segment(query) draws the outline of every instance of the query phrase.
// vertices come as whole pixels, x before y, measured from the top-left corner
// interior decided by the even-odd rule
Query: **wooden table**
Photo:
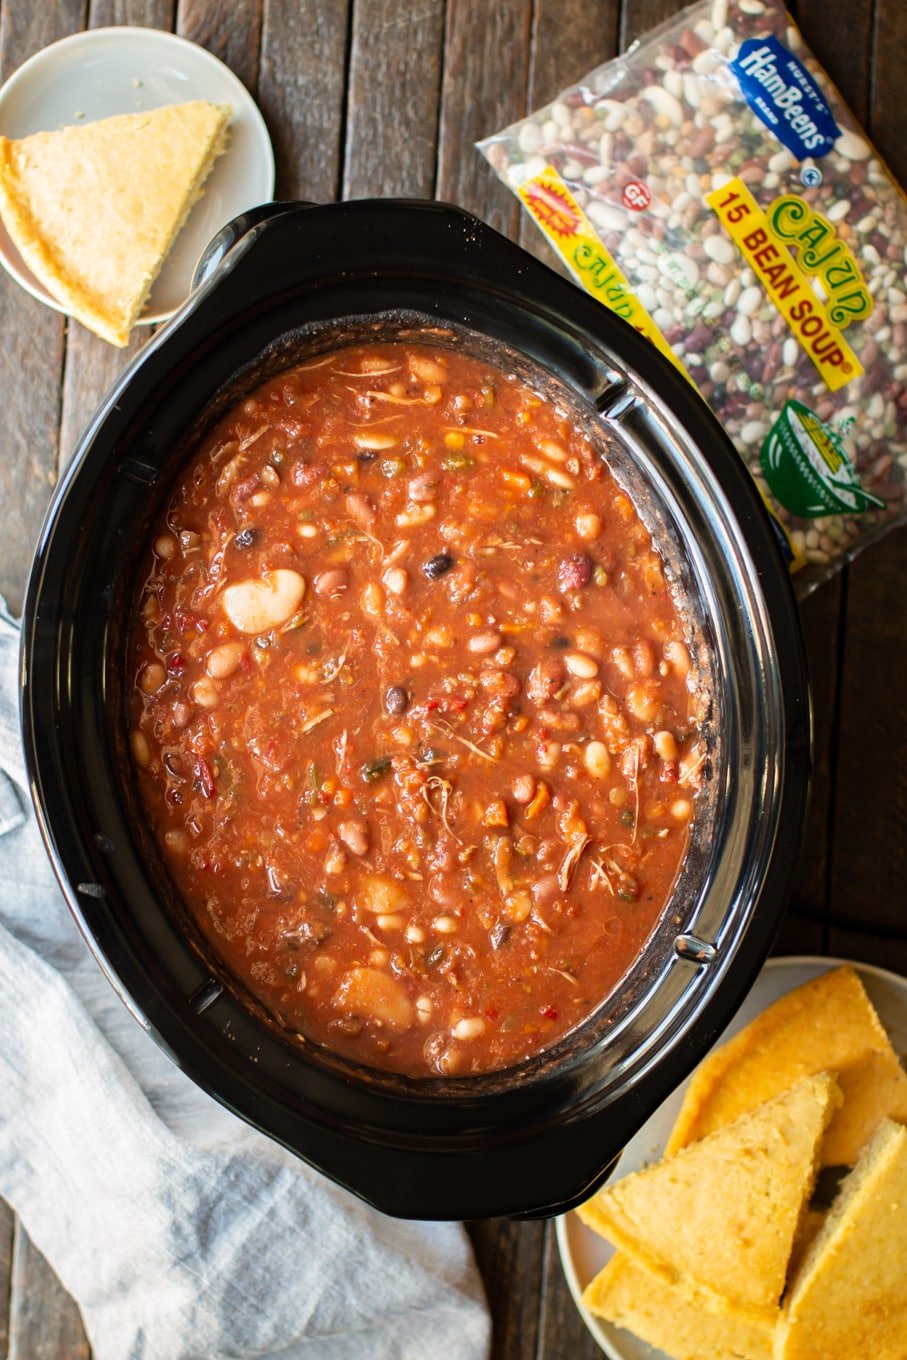
[[[473,148],[474,141],[514,120],[682,6],[674,0],[375,0],[59,0],[2,0],[0,7],[0,77],[5,80],[33,51],[82,28],[124,23],[172,29],[212,50],[232,67],[258,99],[273,137],[278,169],[277,196],[321,201],[376,195],[435,196],[461,204],[541,255],[537,234]],[[874,962],[907,973],[907,637],[907,532],[901,529],[812,596],[802,608],[815,682],[816,773],[803,865],[777,947],[780,952],[822,952]],[[4,275],[0,280],[0,386],[4,404],[0,469],[0,591],[19,609],[32,547],[55,479],[98,399],[148,335],[140,329],[128,351],[117,351],[32,300]],[[492,1221],[470,1227],[494,1317],[496,1360],[591,1360],[598,1352],[571,1303],[558,1262],[553,1224]],[[808,40],[904,184],[907,180],[907,151],[903,138],[903,97],[907,68],[907,7],[902,0],[798,0],[795,10]],[[7,1207],[0,1202],[0,1353],[19,1360],[72,1360],[89,1355],[78,1313]]]

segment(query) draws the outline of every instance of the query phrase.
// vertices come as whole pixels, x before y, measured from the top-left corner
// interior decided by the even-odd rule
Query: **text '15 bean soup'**
[[[457,1076],[505,1067],[543,1050],[595,1010],[638,958],[669,898],[683,858],[706,753],[682,620],[646,526],[574,419],[514,376],[457,350],[396,341],[343,348],[273,378],[224,417],[185,467],[151,539],[129,645],[131,749],[142,803],[171,876],[213,950],[271,1013],[294,1032],[361,1063],[412,1075]]]

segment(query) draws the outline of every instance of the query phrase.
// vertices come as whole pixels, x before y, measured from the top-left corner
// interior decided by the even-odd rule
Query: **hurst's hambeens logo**
[[[825,98],[809,73],[796,57],[773,34],[761,39],[749,39],[743,43],[731,66],[746,101],[761,120],[800,161],[808,157],[818,158],[827,154],[841,134]]]

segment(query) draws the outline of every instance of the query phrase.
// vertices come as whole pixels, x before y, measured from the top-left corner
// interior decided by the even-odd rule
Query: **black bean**
[[[423,564],[422,571],[429,580],[436,580],[446,573],[454,564],[452,556],[446,552],[442,552],[433,557]]]
[[[234,540],[234,544],[238,549],[245,550],[253,546],[259,537],[259,530],[248,526],[235,535]]]
[[[391,764],[391,758],[388,756],[384,756],[364,763],[361,768],[361,774],[364,781],[368,783],[374,783],[383,777],[389,769]]]
[[[443,946],[438,945],[426,956],[426,965],[429,967],[435,967],[445,959],[446,951]]]
[[[493,928],[490,933],[490,939],[493,949],[498,950],[507,942],[511,932],[511,926],[503,922],[498,922]]]
[[[558,649],[564,649],[570,646],[570,639],[563,635],[556,635],[551,641],[551,647]]]
[[[409,696],[404,688],[400,686],[390,686],[386,692],[384,701],[386,710],[389,715],[398,716],[405,712],[409,704]]]

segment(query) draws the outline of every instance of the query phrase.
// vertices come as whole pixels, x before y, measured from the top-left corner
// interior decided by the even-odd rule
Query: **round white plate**
[[[248,208],[272,200],[274,189],[274,156],[263,116],[240,81],[221,61],[194,43],[160,30],[132,27],[111,27],[85,31],[51,44],[24,63],[0,89],[0,134],[11,138],[83,124],[117,114],[139,112],[166,105],[200,99],[232,106],[228,149],[216,162],[203,191],[166,259],[138,324],[152,324],[166,319],[187,299],[196,263],[208,242],[224,224]],[[28,292],[57,311],[66,312],[26,267],[0,222],[0,263]]]
[[[559,1252],[571,1294],[587,1326],[603,1352],[613,1360],[668,1360],[664,1355],[631,1334],[589,1314],[579,1302],[584,1288],[613,1255],[613,1247],[583,1224],[574,1212],[557,1219],[556,1230]],[[774,1001],[813,978],[847,961],[806,956],[771,959],[766,963],[745,1002],[716,1045],[725,1042]],[[907,1053],[907,979],[881,969],[858,963],[850,963],[860,977],[899,1055]],[[660,1158],[680,1108],[686,1088],[683,1084],[661,1105],[623,1152],[610,1180],[617,1180]]]

